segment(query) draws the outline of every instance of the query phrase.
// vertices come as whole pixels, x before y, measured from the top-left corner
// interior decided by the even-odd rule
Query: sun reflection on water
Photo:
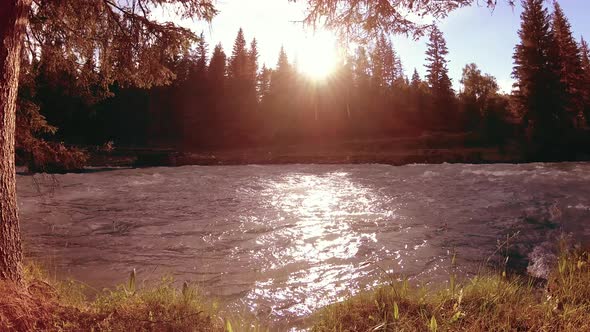
[[[362,227],[363,223],[374,223],[385,218],[392,218],[392,211],[385,211],[375,208],[375,202],[380,198],[369,189],[351,180],[346,172],[334,172],[323,175],[292,174],[270,184],[269,188],[263,196],[277,213],[277,223],[285,223],[289,227],[278,227],[275,231],[261,235],[257,242],[268,249],[272,260],[255,286],[247,297],[251,309],[257,312],[260,299],[265,299],[271,307],[270,315],[300,317],[308,314],[317,308],[339,299],[352,288],[356,288],[355,281],[371,271],[361,268],[356,258],[362,258],[371,254],[377,240],[375,231],[376,227]]]

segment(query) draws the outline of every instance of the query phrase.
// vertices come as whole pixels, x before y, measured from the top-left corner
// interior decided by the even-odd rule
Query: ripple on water
[[[110,286],[125,279],[130,269],[137,268],[140,278],[153,279],[171,273],[178,281],[191,280],[201,284],[207,293],[222,300],[230,308],[245,307],[261,317],[282,326],[307,315],[315,309],[387,279],[386,273],[431,279],[443,277],[449,268],[451,252],[457,252],[458,263],[466,274],[475,270],[495,250],[498,239],[520,230],[516,249],[537,257],[542,250],[535,247],[554,238],[559,229],[571,231],[581,238],[590,238],[584,224],[590,215],[590,164],[567,164],[489,165],[412,165],[401,167],[382,165],[300,165],[129,169],[81,174],[18,176],[18,190],[23,232],[29,253],[54,265],[56,270],[97,287]]]

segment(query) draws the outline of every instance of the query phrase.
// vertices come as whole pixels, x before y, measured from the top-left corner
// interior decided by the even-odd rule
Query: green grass
[[[86,287],[79,283],[72,281],[61,282],[49,279],[37,265],[29,264],[26,268],[26,275],[24,285],[16,285],[9,282],[0,282],[0,326],[1,331],[13,330],[18,331],[224,331],[224,322],[218,317],[215,305],[204,300],[196,287],[185,283],[181,288],[175,287],[171,279],[162,279],[158,284],[147,287],[137,287],[135,273],[131,274],[128,285],[122,285],[114,289],[100,291],[96,297],[89,299],[85,296]]]
[[[542,284],[522,276],[507,275],[503,272],[482,274],[459,283],[452,274],[447,284],[432,287],[411,285],[407,280],[395,281],[321,309],[311,319],[311,331],[573,331],[590,331],[590,255],[586,250],[563,250],[547,282]],[[0,331],[207,331],[250,332],[269,331],[250,314],[234,313],[222,318],[215,305],[202,297],[196,287],[186,284],[176,288],[171,279],[162,279],[160,283],[149,286],[137,286],[135,273],[131,274],[128,283],[110,290],[103,290],[91,299],[86,297],[87,287],[75,281],[57,281],[49,277],[36,264],[28,264],[24,286],[4,281],[0,283]]]
[[[506,276],[505,272],[483,274],[461,283],[456,283],[453,276],[445,288],[430,288],[423,286],[410,286],[407,281],[395,282],[354,296],[343,302],[331,305],[319,311],[315,316],[312,331],[525,331],[590,331],[590,258],[588,252],[563,250],[558,263],[546,284],[541,286],[534,284],[533,280],[520,276]]]

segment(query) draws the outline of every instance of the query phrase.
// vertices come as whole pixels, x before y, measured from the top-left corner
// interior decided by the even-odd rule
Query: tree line
[[[136,146],[160,146],[191,149],[301,143],[315,141],[418,135],[425,131],[460,131],[471,130],[484,133],[486,140],[494,132],[501,132],[510,126],[506,96],[501,95],[495,78],[482,74],[475,64],[466,65],[461,82],[464,88],[459,94],[454,91],[448,73],[446,56],[448,52],[442,32],[435,27],[431,31],[426,56],[428,74],[423,80],[415,69],[410,79],[405,73],[402,62],[389,38],[382,34],[372,44],[360,46],[339,62],[334,72],[324,81],[315,81],[300,73],[282,48],[275,69],[259,66],[257,41],[246,42],[243,31],[239,30],[229,56],[220,44],[215,45],[210,57],[209,46],[202,33],[193,49],[169,58],[166,64],[175,78],[170,85],[146,88],[128,87],[115,83],[109,87],[111,96],[96,96],[100,89],[80,92],[76,81],[66,69],[48,66],[51,48],[42,51],[37,61],[27,63],[21,81],[19,148],[23,151],[40,153],[38,137],[85,145],[114,141],[117,145]],[[97,69],[89,66],[87,75],[99,75]],[[496,119],[493,129],[488,128],[492,118]]]
[[[590,115],[590,73],[588,43],[582,38],[578,44],[560,6],[556,1],[551,16],[540,0],[523,1],[522,25],[519,34],[522,42],[515,47],[513,76],[517,82],[511,95],[502,94],[494,77],[481,71],[476,64],[466,64],[460,81],[461,91],[454,91],[447,64],[448,49],[442,32],[435,25],[430,29],[425,57],[427,74],[423,79],[416,70],[408,77],[393,42],[383,33],[371,42],[360,46],[338,61],[335,71],[323,81],[317,81],[302,75],[281,48],[275,68],[260,66],[257,39],[246,42],[242,28],[238,31],[231,53],[227,55],[221,44],[214,45],[213,52],[202,33],[193,47],[164,59],[172,79],[170,86],[130,87],[114,82],[108,88],[110,96],[100,95],[106,89],[85,86],[82,92],[68,70],[57,67],[49,68],[45,59],[52,56],[53,46],[43,47],[38,59],[27,63],[21,82],[21,100],[19,114],[24,120],[18,138],[21,156],[35,158],[34,153],[43,153],[44,149],[31,144],[38,137],[85,145],[95,145],[110,141],[123,146],[169,147],[184,150],[195,150],[223,147],[259,146],[419,135],[433,131],[474,133],[475,144],[503,146],[509,138],[518,140],[532,158],[564,158],[582,149]],[[83,75],[100,75],[100,68],[89,62]],[[67,151],[62,147],[50,151]]]

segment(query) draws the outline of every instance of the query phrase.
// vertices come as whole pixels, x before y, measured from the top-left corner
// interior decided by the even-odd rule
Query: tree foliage
[[[323,25],[339,31],[347,38],[361,39],[378,37],[380,33],[394,33],[410,35],[417,37],[421,36],[433,27],[433,23],[426,23],[424,19],[426,17],[438,19],[446,17],[452,10],[470,5],[482,3],[493,9],[499,0],[485,0],[481,1],[473,0],[381,0],[377,1],[371,0],[290,0],[294,2],[306,2],[308,11],[304,21],[312,26]],[[507,4],[514,5],[515,0],[504,0]]]
[[[571,31],[571,26],[566,17],[558,2],[554,1],[554,9],[552,17],[552,29],[555,40],[554,44],[557,49],[557,60],[559,68],[559,76],[564,89],[564,94],[565,106],[567,114],[574,122],[573,126],[580,127],[584,122],[584,114],[583,110],[584,106],[583,93],[584,94],[582,60],[580,50],[576,41]]]
[[[522,2],[524,10],[521,16],[522,23],[518,34],[522,42],[515,47],[513,77],[517,80],[513,94],[514,105],[518,113],[522,115],[532,153],[539,157],[550,156],[563,150],[564,144],[564,138],[572,125],[571,118],[567,111],[567,90],[560,76],[562,68],[559,62],[559,52],[555,40],[554,32],[551,28],[550,16],[547,9],[543,7],[543,0],[527,0]]]

